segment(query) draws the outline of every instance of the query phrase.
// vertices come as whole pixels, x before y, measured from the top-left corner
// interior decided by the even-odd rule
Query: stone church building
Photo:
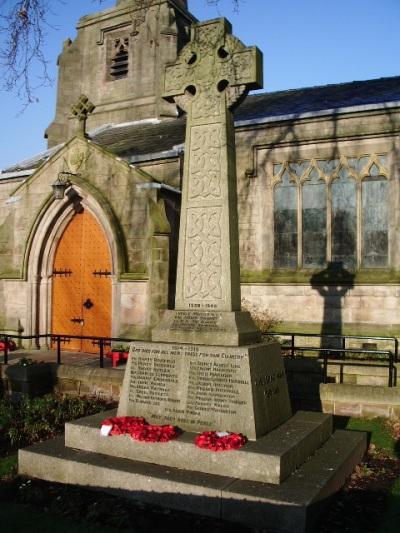
[[[117,0],[114,8],[79,19],[77,39],[65,41],[59,60],[58,98],[54,119],[45,132],[49,150],[0,172],[0,331],[33,335],[50,332],[86,336],[149,338],[151,327],[157,323],[163,310],[174,305],[174,293],[181,182],[185,152],[185,115],[174,102],[163,99],[163,77],[166,64],[172,63],[190,38],[190,26],[196,19],[189,13],[187,0],[153,0],[145,11],[139,0]],[[235,113],[242,296],[255,305],[284,321],[279,329],[320,333],[322,323],[327,331],[341,325],[345,334],[400,335],[400,137],[400,76],[359,82],[249,95]],[[74,340],[64,346],[75,350],[96,351],[90,341]],[[56,199],[54,184],[63,189]]]

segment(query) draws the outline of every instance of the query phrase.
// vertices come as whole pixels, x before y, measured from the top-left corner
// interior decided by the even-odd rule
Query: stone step
[[[101,423],[105,418],[115,416],[115,411],[110,411],[65,424],[65,445],[69,447],[112,456],[190,470],[196,465],[196,470],[206,473],[277,484],[281,482],[306,461],[332,434],[332,416],[323,413],[299,411],[285,423],[256,441],[249,441],[241,450],[231,450],[225,453],[215,453],[195,447],[194,442],[196,434],[185,431],[178,439],[165,443],[150,444],[133,440],[128,436],[101,437],[100,432]]]
[[[338,430],[328,440],[306,463],[279,485],[270,484],[184,470],[108,456],[65,447],[62,437],[37,444],[19,452],[19,474],[50,481],[77,485],[102,490],[137,500],[170,508],[223,519],[270,531],[302,533],[309,529],[334,493],[341,487],[354,468],[361,460],[366,448],[366,433]],[[226,454],[213,454],[218,458]]]

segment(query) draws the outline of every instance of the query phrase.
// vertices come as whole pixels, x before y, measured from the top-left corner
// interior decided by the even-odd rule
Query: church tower
[[[180,50],[189,38],[189,27],[194,17],[187,11],[187,0],[117,0],[115,7],[98,13],[82,17],[77,26],[78,35],[74,41],[67,39],[58,60],[59,70],[57,104],[55,118],[45,132],[49,147],[65,142],[76,133],[76,121],[72,120],[70,109],[82,93],[97,107],[86,123],[88,131],[112,123],[120,123],[153,118],[159,119],[176,116],[176,106],[165,101],[161,96],[161,80],[165,64],[174,62]]]

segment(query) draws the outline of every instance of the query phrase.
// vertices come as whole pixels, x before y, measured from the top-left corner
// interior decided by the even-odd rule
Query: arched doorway
[[[81,213],[75,213],[63,232],[56,248],[53,265],[52,276],[52,303],[51,332],[56,334],[111,337],[111,310],[112,306],[111,295],[111,277],[112,273],[110,249],[104,231],[96,219],[85,207]],[[98,348],[92,341],[73,339],[61,343],[62,349],[74,351],[97,352]]]

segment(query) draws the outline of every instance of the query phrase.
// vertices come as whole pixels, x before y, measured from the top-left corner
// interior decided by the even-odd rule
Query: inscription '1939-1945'
[[[174,319],[170,327],[171,331],[177,330],[186,331],[204,331],[213,332],[222,331],[218,324],[220,314],[215,312],[199,312],[195,313],[190,311],[176,311],[175,314]]]

